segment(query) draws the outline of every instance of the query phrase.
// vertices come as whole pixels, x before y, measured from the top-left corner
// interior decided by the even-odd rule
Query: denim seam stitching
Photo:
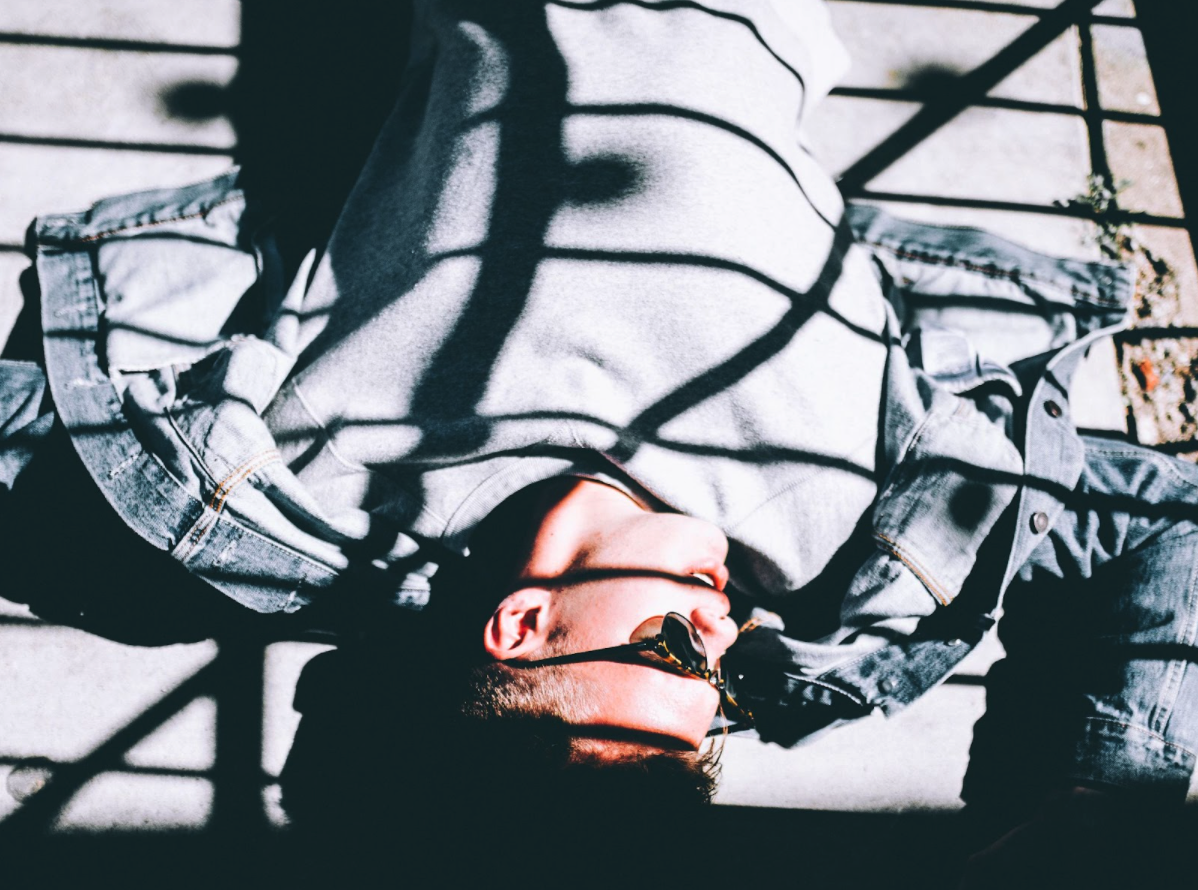
[[[215,524],[230,494],[251,475],[270,463],[282,459],[276,448],[271,448],[255,455],[238,467],[217,486],[206,508],[207,519],[202,519],[191,533],[187,548],[178,556],[181,562],[185,561],[193,555],[204,538]]]
[[[334,435],[323,418],[318,415],[300,388],[298,380],[291,383],[290,387],[300,405],[308,416],[318,427],[325,441],[324,446],[336,460],[348,469],[357,472],[374,473],[369,466],[350,460],[341,454],[336,444]]]
[[[353,461],[343,455],[339,449],[333,432],[312,406],[300,387],[300,380],[295,380],[288,385],[305,413],[317,426],[324,441],[321,447],[329,452],[336,461],[346,468],[355,472],[365,473],[374,479],[381,478],[415,498],[419,498],[420,494],[400,476],[393,475],[367,465]],[[438,513],[426,507],[423,510],[441,522],[446,520]]]
[[[1164,745],[1187,754],[1198,759],[1198,753],[1186,746],[1170,740],[1160,733],[1149,728],[1138,724],[1111,718],[1091,716],[1085,721],[1090,724],[1101,724],[1120,727],[1148,735]]]
[[[940,585],[933,581],[927,573],[921,569],[916,561],[904,552],[903,548],[895,541],[881,532],[875,530],[875,536],[886,543],[890,545],[890,551],[917,576],[937,601],[943,606],[947,606],[952,601],[940,590]]]
[[[1173,659],[1166,670],[1166,683],[1161,695],[1158,699],[1158,706],[1154,715],[1152,728],[1158,732],[1163,732],[1172,715],[1177,698],[1183,684],[1186,671],[1190,669],[1190,664],[1185,660]],[[1189,615],[1189,621],[1183,639],[1186,645],[1193,647],[1198,629],[1198,611],[1195,607],[1195,595],[1198,591],[1191,582],[1186,598]]]
[[[777,500],[793,493],[795,489],[805,485],[811,481],[814,470],[809,470],[799,478],[791,480],[780,488],[771,491],[761,500],[751,507],[741,516],[728,523],[728,531],[734,532],[755,518]],[[868,454],[876,444],[876,436],[874,442],[865,441],[856,445],[844,453],[843,459],[845,463],[853,463],[852,458],[862,454]],[[871,469],[855,464],[861,469],[873,473],[876,469]],[[846,474],[852,475],[852,471],[844,470]]]
[[[1101,287],[1094,291],[1086,291],[1074,285],[1065,286],[1057,282],[1017,270],[1008,270],[992,264],[983,265],[949,256],[914,252],[863,239],[863,243],[880,250],[884,250],[900,258],[937,265],[960,268],[970,272],[975,272],[994,278],[1003,278],[1017,284],[1024,280],[1032,281],[1069,293],[1072,297],[1082,298],[1112,308],[1120,308],[1121,304],[1116,298],[1106,295]]]
[[[180,215],[160,220],[155,220],[128,226],[123,226],[76,238],[72,240],[82,243],[97,241],[112,235],[143,229],[206,216],[213,210],[226,204],[245,200],[243,195],[235,195],[223,199],[193,213]]]
[[[1177,470],[1176,459],[1164,454],[1148,449],[1153,465],[1170,475],[1177,482],[1184,485],[1188,488],[1198,490],[1193,480]],[[1092,449],[1105,456],[1130,458],[1142,460],[1146,458],[1143,450],[1133,450],[1117,446],[1108,448]]]

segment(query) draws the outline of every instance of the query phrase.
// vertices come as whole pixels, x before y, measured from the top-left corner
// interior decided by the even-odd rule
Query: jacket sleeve
[[[274,435],[262,415],[295,366],[299,322],[315,250],[298,263],[283,258],[274,222],[233,171],[208,183],[107,198],[85,211],[40,217],[33,228],[36,268],[42,294],[42,321],[47,377],[57,412],[82,462],[111,506],[131,530],[239,603],[259,612],[294,612],[330,595],[333,588],[382,590],[400,605],[420,607],[432,568],[423,557],[423,546],[399,526],[364,515],[327,515],[292,470],[294,455]]]

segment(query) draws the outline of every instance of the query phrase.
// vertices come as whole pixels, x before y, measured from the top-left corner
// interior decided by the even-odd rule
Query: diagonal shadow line
[[[627,425],[618,442],[610,451],[610,457],[619,462],[627,462],[649,436],[655,435],[665,424],[713,395],[728,388],[776,355],[790,343],[795,332],[818,312],[831,310],[828,305],[834,286],[840,278],[845,259],[854,239],[846,219],[842,219],[836,230],[821,272],[806,295],[796,294],[791,307],[771,330],[744,347],[731,357],[692,379],[644,410]],[[880,335],[867,332],[871,339],[884,342]]]
[[[128,750],[199,696],[207,694],[214,668],[218,661],[214,659],[127,723],[83,757],[55,771],[52,779],[46,786],[0,824],[0,846],[47,831],[53,819],[89,779],[116,764]]]
[[[1176,327],[1138,327],[1118,332],[1114,336],[1117,343],[1133,343],[1145,340],[1172,339],[1181,338],[1198,338],[1198,326],[1178,326]]]
[[[939,206],[1032,213],[1043,215],[1139,224],[1169,228],[1186,228],[1186,220],[1175,217],[1164,217],[1144,212],[1121,210],[1101,214],[1077,202],[1066,205],[1041,205],[1028,203],[972,198],[960,198],[938,195],[900,193],[861,189],[853,195],[855,200],[863,200],[923,204]]]
[[[661,251],[608,250],[584,248],[546,247],[541,252],[542,259],[562,259],[611,263],[654,265],[700,266],[732,272],[754,280],[794,302],[804,300],[807,295],[776,280],[758,269],[732,260],[701,254],[689,254]],[[818,312],[826,315],[861,337],[880,343],[886,342],[882,335],[859,326],[825,304],[811,307],[813,313]],[[476,255],[479,247],[442,252],[428,258],[430,264],[453,258]]]
[[[855,0],[855,2],[868,3],[876,5],[924,7],[949,9],[1029,16],[1037,16],[1043,14],[1043,9],[1011,3],[993,2],[986,0]]]
[[[0,133],[0,143],[54,147],[80,148],[102,150],[131,151],[154,153],[181,154],[231,157],[237,150],[237,145],[222,147],[193,144],[125,142],[76,138],[44,136],[29,136],[18,134]]]
[[[807,450],[766,444],[743,448],[738,448],[668,439],[655,435],[644,438],[644,442],[667,451],[696,456],[707,456],[756,464],[779,463],[802,463],[833,468],[868,478],[875,478],[871,469],[843,458]],[[477,424],[487,427],[496,423],[533,420],[554,420],[602,427],[619,434],[624,427],[596,417],[578,412],[556,411],[536,411],[526,413],[467,418],[463,424]],[[488,457],[520,457],[531,453],[537,456],[556,456],[568,459],[577,457],[577,448],[570,446],[552,447],[539,444],[518,448],[488,451]],[[474,463],[478,458],[471,456],[456,459],[404,460],[404,467],[423,470],[440,469]],[[342,420],[338,427],[365,426],[417,425],[406,418],[382,420]],[[104,431],[102,424],[95,429],[82,425],[71,429],[84,435]],[[277,442],[283,445],[307,435],[279,436]],[[372,471],[386,473],[386,467],[372,467]]]
[[[1132,495],[1072,489],[1053,480],[1025,473],[1013,473],[976,467],[958,458],[943,458],[935,460],[935,466],[953,470],[963,478],[972,482],[1014,485],[1033,491],[1047,494],[1060,501],[1068,509],[1076,511],[1118,511],[1135,517],[1187,519],[1198,522],[1198,502],[1176,500],[1157,503],[1149,503]],[[1134,446],[1143,451],[1143,446]]]
[[[752,20],[746,17],[723,10],[718,10],[692,0],[661,0],[657,3],[646,0],[548,0],[551,5],[582,10],[599,10],[618,5],[632,5],[655,11],[667,11],[677,9],[689,9],[702,12],[715,17],[739,23],[751,31],[754,37],[769,54],[794,77],[805,90],[806,84],[801,74],[771,47]],[[800,106],[800,117],[803,112]]]
[[[845,195],[855,195],[869,182],[962,112],[1090,12],[1101,0],[1064,0],[988,61],[960,78],[952,90],[936,103],[924,106],[915,116],[843,173],[839,181]]]
[[[886,343],[884,335],[857,325],[826,304],[833,285],[838,278],[843,256],[834,259],[831,255],[812,289],[805,293],[785,285],[753,267],[735,261],[703,255],[693,255],[665,252],[610,251],[568,248],[546,248],[545,258],[555,258],[620,263],[704,266],[733,272],[756,281],[775,291],[795,304],[780,323],[792,324],[796,327],[817,313],[825,314],[862,338],[881,343]],[[833,251],[846,251],[854,239],[847,225],[842,223],[836,227],[833,242]],[[745,347],[746,352],[756,349],[756,343]],[[802,304],[802,312],[796,315],[797,304]],[[816,299],[811,299],[813,294],[819,295]]]
[[[203,341],[170,335],[138,326],[118,323],[106,325],[104,333],[119,331],[138,333],[145,333],[156,341],[165,344],[202,348],[216,347],[224,343],[224,339],[208,340]],[[92,342],[104,339],[102,335],[99,339],[94,331],[71,329],[63,329],[45,333],[45,339],[58,341],[62,340]]]
[[[1079,318],[1108,314],[1111,310],[1107,307],[1079,302],[1072,305],[1066,305],[1043,299],[1033,298],[1036,302],[1016,303],[1009,299],[919,293],[912,291],[904,294],[904,303],[908,308],[923,309],[973,308],[999,314],[1036,316],[1042,317],[1048,314],[1060,312]]]
[[[721,129],[753,145],[766,154],[785,171],[816,214],[828,226],[833,229],[835,224],[821,211],[811,199],[791,165],[774,149],[760,138],[732,123],[712,115],[676,106],[656,103],[629,105],[600,105],[572,106],[569,113],[573,115],[589,116],[664,116],[694,121]]]
[[[935,101],[941,92],[924,89],[860,87],[837,87],[829,93],[834,97],[887,101],[916,104],[924,104]],[[976,107],[1085,118],[1090,110],[1076,106],[1000,97],[984,96],[971,103]],[[1107,109],[1099,107],[1095,110],[1103,121],[1161,126],[1161,117],[1155,114]]]
[[[1198,439],[1190,439],[1181,441],[1161,443],[1152,446],[1152,450],[1174,456],[1198,455]]]
[[[960,686],[985,687],[985,677],[983,676],[960,674],[952,674],[944,679],[944,685],[949,686]]]
[[[185,777],[210,778],[214,775],[212,769],[179,768],[144,766],[132,765],[125,763],[121,765],[120,772],[126,774],[171,777]],[[38,765],[43,765],[54,774],[71,765],[70,761],[55,761],[51,759],[38,758]],[[0,756],[0,766],[19,767],[28,762],[26,758]],[[262,777],[265,784],[275,780],[264,772]]]
[[[0,615],[0,627],[26,627],[51,628],[55,626],[35,616],[5,615]]]
[[[1016,15],[1027,17],[1051,15],[1051,11],[1040,7],[982,0],[850,0],[854,2],[891,6],[908,6],[928,8],[949,9]],[[1134,18],[1111,15],[1102,15],[1094,14],[1086,18],[1092,24],[1112,25],[1139,28]]]
[[[162,53],[200,55],[238,56],[239,46],[220,46],[183,44],[111,38],[77,37],[9,32],[0,32],[0,44],[43,46],[152,53]]]
[[[594,116],[606,117],[639,116],[647,117],[660,116],[692,121],[722,130],[756,147],[782,168],[798,189],[814,212],[827,226],[833,229],[835,225],[812,201],[794,169],[781,154],[761,138],[731,122],[713,115],[680,106],[658,103],[639,103],[635,104],[616,104],[572,105],[564,112],[571,117]],[[465,123],[471,127],[491,121],[502,121],[502,109],[473,116]],[[796,147],[805,152],[796,142]]]

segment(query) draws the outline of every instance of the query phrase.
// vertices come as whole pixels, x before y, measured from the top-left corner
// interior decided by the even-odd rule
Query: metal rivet
[[[1053,418],[1058,418],[1062,416],[1063,410],[1060,404],[1052,400],[1049,400],[1044,403],[1044,410]]]
[[[882,679],[879,685],[881,690],[885,693],[893,692],[897,686],[897,682],[891,677],[887,677]]]
[[[1046,513],[1042,512],[1036,512],[1031,517],[1031,527],[1035,533],[1040,534],[1046,531],[1049,525],[1049,519]]]

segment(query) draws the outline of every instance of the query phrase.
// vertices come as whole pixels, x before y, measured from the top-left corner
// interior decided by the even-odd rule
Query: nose
[[[737,624],[728,616],[727,611],[708,607],[697,607],[691,611],[689,618],[702,638],[709,666],[715,665],[736,639],[738,634]]]

